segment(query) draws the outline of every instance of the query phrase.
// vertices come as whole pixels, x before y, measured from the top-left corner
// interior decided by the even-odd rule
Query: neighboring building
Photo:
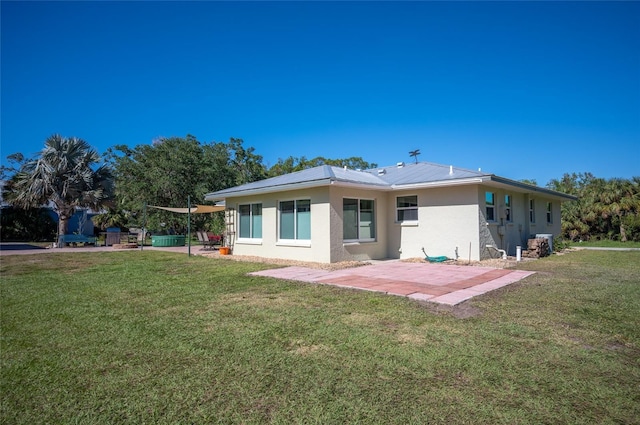
[[[228,241],[236,254],[329,263],[350,260],[423,257],[422,247],[428,255],[477,260],[497,255],[487,245],[506,250],[509,255],[515,255],[517,245],[526,248],[527,239],[537,234],[557,235],[561,232],[560,202],[577,199],[572,196],[485,173],[436,164],[422,162],[361,171],[329,166],[322,166],[206,194],[206,201],[226,201]]]

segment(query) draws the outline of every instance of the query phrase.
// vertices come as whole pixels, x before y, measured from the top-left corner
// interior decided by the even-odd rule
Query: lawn
[[[527,279],[451,309],[380,294],[247,276],[248,272],[269,266],[159,252],[84,252],[1,257],[1,424],[259,423],[510,424],[640,424],[640,253],[584,251],[523,263],[520,267],[539,272]]]
[[[640,248],[640,242],[629,241],[625,242],[616,241],[608,240],[592,240],[594,241],[576,242],[570,242],[569,246],[578,248],[582,246],[585,247],[596,247],[619,248]]]

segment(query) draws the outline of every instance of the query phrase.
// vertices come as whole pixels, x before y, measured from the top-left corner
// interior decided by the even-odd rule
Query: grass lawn
[[[269,266],[159,252],[61,253],[2,257],[0,266],[1,288],[1,424],[252,423],[517,424],[640,424],[640,252],[579,251],[520,265],[538,273],[518,283],[478,298],[457,309],[438,308],[395,296],[247,276],[248,272]]]
[[[608,240],[593,240],[595,241],[575,242],[571,242],[570,245],[572,247],[576,247],[578,248],[582,246],[589,247],[597,247],[620,248],[640,248],[640,242],[634,242],[632,241],[624,242]]]

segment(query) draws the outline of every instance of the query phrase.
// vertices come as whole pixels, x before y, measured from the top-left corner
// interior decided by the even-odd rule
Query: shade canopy
[[[149,207],[168,211],[176,213],[180,213],[185,214],[189,213],[194,214],[210,213],[222,211],[225,209],[225,206],[196,205],[195,207],[187,208],[179,208],[165,207],[155,206],[149,205]]]

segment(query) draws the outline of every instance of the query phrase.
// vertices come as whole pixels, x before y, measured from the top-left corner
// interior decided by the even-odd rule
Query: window
[[[486,220],[489,221],[494,221],[496,220],[495,215],[495,194],[492,192],[486,192],[485,196],[486,214]]]
[[[535,223],[535,200],[531,199],[530,201],[529,199],[529,219],[530,223]]]
[[[397,222],[412,221],[418,221],[418,210],[417,195],[412,196],[403,196],[397,197]]]
[[[508,195],[505,195],[505,211],[504,209],[505,215],[505,219],[508,223],[512,221],[511,210],[511,195],[506,194]]]
[[[361,240],[370,241],[375,239],[374,200],[352,199],[345,198],[343,201],[343,240]]]
[[[297,200],[293,201],[284,201],[280,202],[280,229],[279,238],[282,240],[310,240],[311,223],[310,220],[310,200]]]
[[[547,222],[548,224],[552,224],[553,223],[552,208],[552,204],[551,202],[547,202],[546,215]]]
[[[245,204],[239,205],[239,238],[260,239],[262,238],[262,204]]]

